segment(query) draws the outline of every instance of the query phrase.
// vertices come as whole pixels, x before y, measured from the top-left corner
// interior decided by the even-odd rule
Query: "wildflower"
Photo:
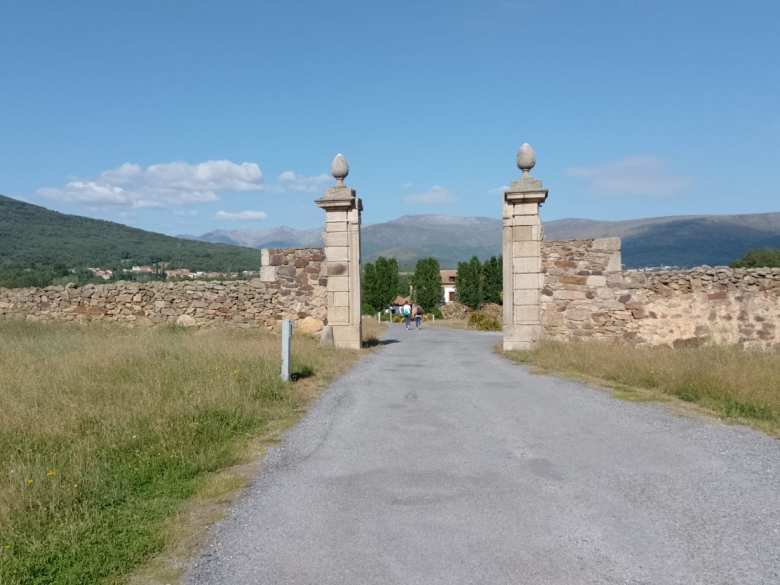
[[[57,475],[57,471],[54,469],[48,469],[47,473],[47,477],[51,478]]]
[[[33,479],[27,479],[26,482],[26,484],[28,487],[33,485]]]

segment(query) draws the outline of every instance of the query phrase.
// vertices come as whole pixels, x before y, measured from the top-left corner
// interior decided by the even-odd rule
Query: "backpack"
[[[409,305],[407,304],[405,304],[402,309],[402,312],[404,316],[409,316],[411,312],[411,309]]]

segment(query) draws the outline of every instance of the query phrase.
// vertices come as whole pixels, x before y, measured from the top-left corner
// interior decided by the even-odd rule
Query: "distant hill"
[[[71,267],[98,266],[116,266],[124,261],[141,264],[163,261],[197,270],[232,271],[258,269],[259,261],[257,247],[305,247],[321,245],[321,227],[303,230],[284,227],[254,230],[216,230],[200,236],[173,237],[137,229],[111,222],[64,214],[0,195],[0,267],[56,264]],[[618,236],[623,239],[623,262],[626,267],[637,267],[667,265],[684,266],[728,264],[755,248],[780,248],[780,213],[765,214],[676,216],[619,221],[567,219],[544,222],[545,239],[555,240]],[[443,267],[453,267],[460,261],[475,255],[483,259],[501,252],[501,222],[498,218],[433,215],[408,215],[388,222],[363,226],[363,257],[370,262],[381,255],[396,257],[404,268],[413,266],[417,259],[428,256],[437,257]]]
[[[780,248],[780,213],[765,214],[676,216],[619,221],[603,221],[583,219],[567,219],[544,222],[546,240],[560,240],[617,236],[623,238],[623,262],[626,267],[638,267],[667,265],[684,266],[729,264],[750,249],[768,247]],[[501,223],[499,218],[473,217],[458,217],[439,215],[409,215],[388,222],[363,226],[363,256],[370,261],[381,255],[396,257],[403,266],[411,266],[420,257],[435,256],[446,267],[454,267],[458,261],[474,255],[483,258],[500,254],[501,240]],[[296,230],[289,227],[252,231],[216,231],[198,237],[203,240],[259,247],[276,247],[320,245],[320,229]]]
[[[259,253],[251,248],[182,239],[142,230],[111,222],[64,214],[0,195],[0,269],[10,267],[27,267],[37,265],[60,265],[70,267],[101,266],[117,266],[122,263],[147,264],[157,261],[171,262],[175,266],[207,271],[226,271],[257,270],[259,266]]]

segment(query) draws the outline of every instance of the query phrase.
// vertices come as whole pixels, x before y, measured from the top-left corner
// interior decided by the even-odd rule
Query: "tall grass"
[[[702,405],[724,417],[742,419],[774,433],[780,432],[780,351],[745,350],[734,346],[709,346],[694,348],[640,347],[618,344],[591,342],[564,343],[545,341],[533,352],[509,352],[509,356],[517,361],[532,363],[546,370],[597,378],[619,387],[637,388],[675,397]]]
[[[130,329],[105,326],[75,327],[0,321],[0,584],[80,584],[116,581],[163,547],[163,523],[189,498],[208,474],[235,463],[246,440],[280,421],[292,421],[318,385],[329,380],[354,359],[355,353],[321,349],[315,340],[297,336],[294,345],[294,369],[314,373],[314,377],[288,386],[279,381],[279,339],[265,332],[228,330]]]

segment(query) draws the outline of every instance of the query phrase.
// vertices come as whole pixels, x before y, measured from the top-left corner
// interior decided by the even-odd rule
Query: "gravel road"
[[[277,450],[270,452],[265,468],[214,533],[187,576],[189,584],[235,585],[250,584],[364,585],[509,584],[582,585],[589,584],[780,585],[780,441],[742,427],[724,425],[716,420],[677,416],[661,405],[616,401],[608,393],[554,377],[535,375],[493,353],[499,336],[430,328],[411,332],[391,328],[385,345],[333,385]]]

